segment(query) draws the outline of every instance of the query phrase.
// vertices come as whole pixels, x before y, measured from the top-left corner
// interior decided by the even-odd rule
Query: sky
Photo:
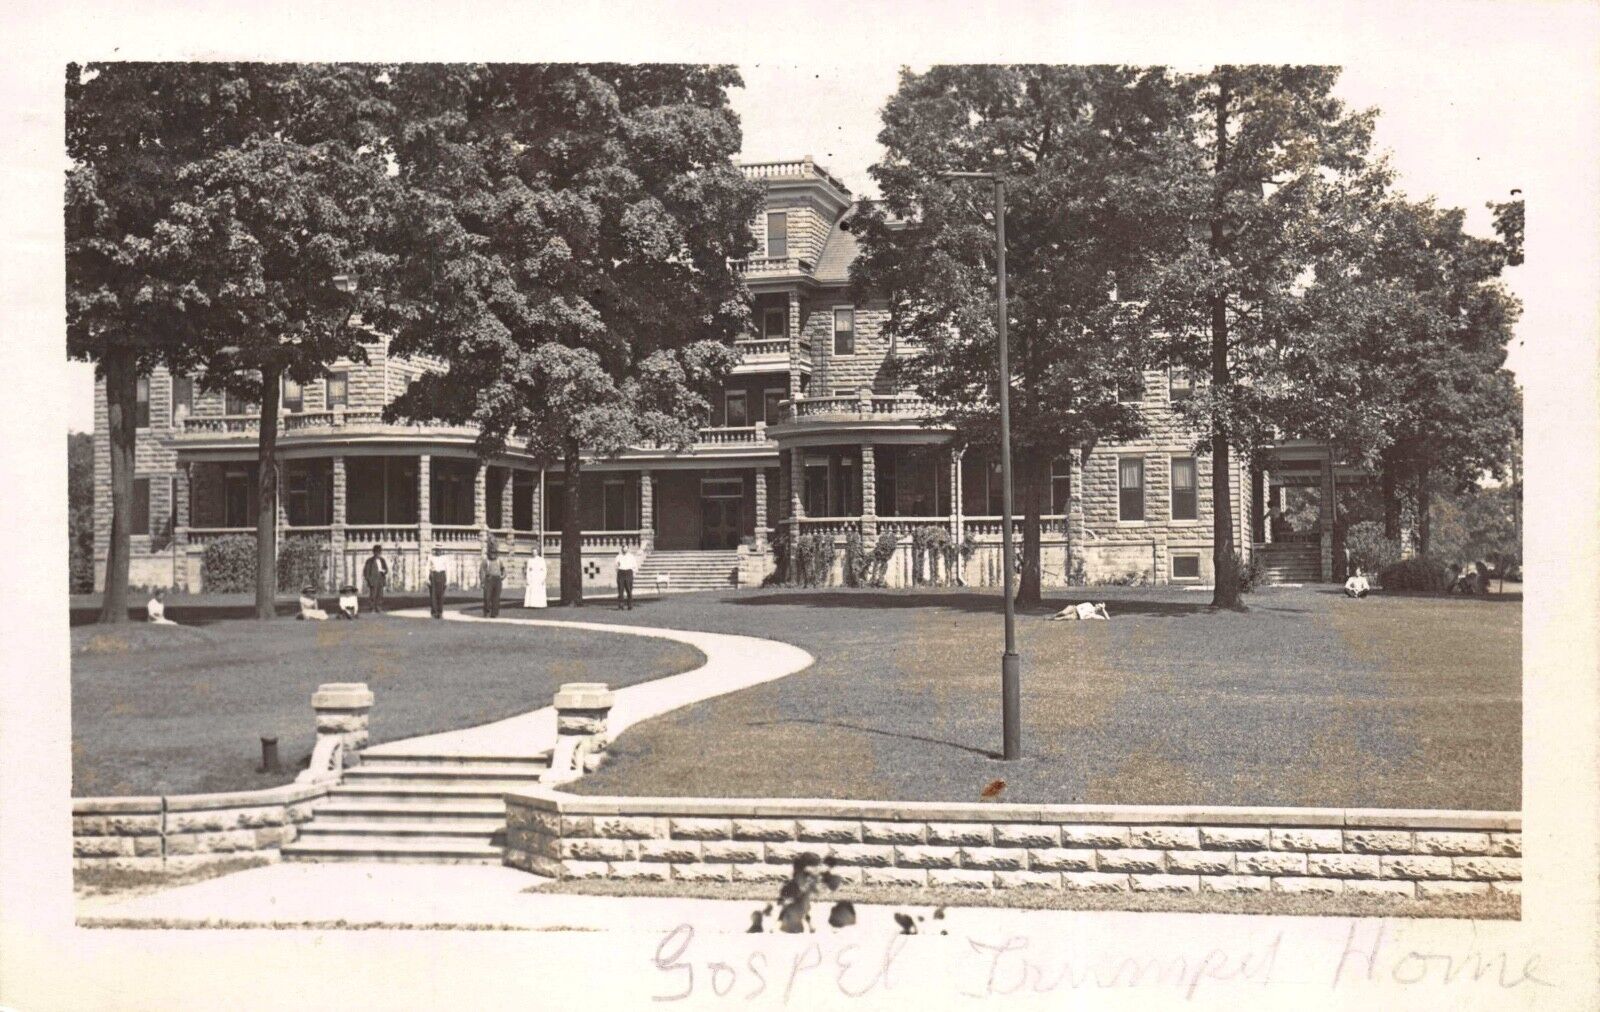
[[[1387,152],[1398,175],[1397,186],[1414,198],[1436,196],[1442,205],[1467,208],[1469,231],[1492,235],[1486,201],[1505,199],[1512,188],[1528,188],[1525,167],[1547,142],[1548,126],[1528,104],[1527,93],[1508,87],[1499,75],[1456,72],[1442,79],[1440,65],[1427,60],[1381,60],[1346,68],[1336,91],[1353,107],[1380,109],[1374,146]],[[782,160],[810,155],[862,197],[876,192],[867,170],[882,154],[877,139],[881,109],[896,87],[900,66],[893,62],[854,64],[805,64],[752,63],[741,66],[745,86],[732,92],[731,101],[741,120],[744,138],[741,161]],[[93,372],[88,364],[69,363],[69,429],[88,432],[93,427]],[[1532,304],[1507,358],[1512,371],[1520,371],[1527,354],[1525,340],[1546,323]],[[1507,282],[1517,292],[1519,279],[1513,269]]]

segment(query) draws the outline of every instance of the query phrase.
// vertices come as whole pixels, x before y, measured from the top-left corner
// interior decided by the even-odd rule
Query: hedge
[[[238,534],[220,538],[206,545],[202,558],[201,585],[209,592],[253,592],[255,588],[257,547],[254,535]],[[319,593],[331,589],[327,585],[327,544],[319,538],[303,536],[289,536],[280,541],[277,566],[277,582],[279,591],[297,591],[308,585],[315,586]]]

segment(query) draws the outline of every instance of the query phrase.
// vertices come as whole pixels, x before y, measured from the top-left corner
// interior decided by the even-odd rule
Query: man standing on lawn
[[[447,579],[447,565],[439,543],[433,543],[428,578],[428,586],[430,598],[430,608],[433,619],[442,619]]]
[[[383,597],[389,571],[389,562],[382,556],[381,545],[374,543],[371,556],[366,561],[363,572],[363,577],[368,590],[370,610],[376,615],[383,612]]]
[[[497,543],[491,540],[487,547],[487,554],[480,567],[481,582],[483,589],[484,615],[488,618],[497,618],[502,585],[505,573],[505,564],[499,557]]]
[[[637,565],[637,559],[632,553],[630,546],[624,544],[620,549],[614,561],[617,581],[617,610],[631,610],[633,606],[633,592],[634,576]]]

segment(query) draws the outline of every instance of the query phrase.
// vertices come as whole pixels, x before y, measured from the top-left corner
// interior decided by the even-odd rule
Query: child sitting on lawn
[[[340,587],[339,594],[339,617],[344,619],[351,620],[358,618],[359,612],[359,598],[357,589],[349,584]]]
[[[164,617],[164,600],[165,592],[164,588],[157,588],[147,604],[147,613],[148,621],[152,624],[176,625],[177,623]]]
[[[322,621],[328,618],[327,613],[319,607],[316,597],[316,587],[308,586],[302,589],[299,600],[300,611],[297,616],[297,620],[309,620]]]

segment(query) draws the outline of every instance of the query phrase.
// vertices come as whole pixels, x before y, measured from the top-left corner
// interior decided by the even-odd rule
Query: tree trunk
[[[1431,501],[1430,470],[1426,463],[1418,469],[1416,495],[1416,506],[1418,530],[1417,535],[1417,544],[1418,554],[1425,557],[1429,554],[1431,529],[1430,516]]]
[[[1240,602],[1232,524],[1229,435],[1226,423],[1213,409],[1211,421],[1212,458],[1214,607],[1237,609]],[[1210,250],[1219,260],[1227,241],[1223,217],[1226,193],[1223,175],[1228,158],[1228,113],[1231,91],[1228,78],[1224,75],[1219,78],[1215,109],[1215,132],[1216,156],[1212,214],[1210,224]],[[1227,313],[1227,290],[1216,292],[1211,301],[1210,378],[1213,396],[1230,396],[1230,379],[1227,356],[1229,333]]]
[[[135,463],[137,380],[134,354],[131,350],[115,347],[108,348],[101,365],[105,376],[108,408],[108,444],[111,486],[111,525],[99,622],[108,624],[128,622],[128,591],[132,494]]]
[[[278,476],[275,458],[281,378],[281,368],[262,370],[260,397],[260,412],[258,442],[258,494],[256,520],[257,562],[255,604],[255,618],[262,621],[273,619],[276,614],[277,572],[277,537]]]
[[[582,536],[580,509],[581,500],[580,477],[580,451],[575,441],[569,441],[563,461],[564,486],[563,493],[565,505],[562,528],[561,561],[561,603],[575,607],[583,607]]]
[[[1397,543],[1401,535],[1401,524],[1402,508],[1398,490],[1398,462],[1386,453],[1381,460],[1381,494],[1383,506],[1384,538]]]
[[[1041,514],[1040,475],[1041,467],[1040,454],[1035,451],[1023,451],[1019,460],[1023,482],[1022,564],[1016,599],[1017,607],[1030,607],[1042,604]]]

